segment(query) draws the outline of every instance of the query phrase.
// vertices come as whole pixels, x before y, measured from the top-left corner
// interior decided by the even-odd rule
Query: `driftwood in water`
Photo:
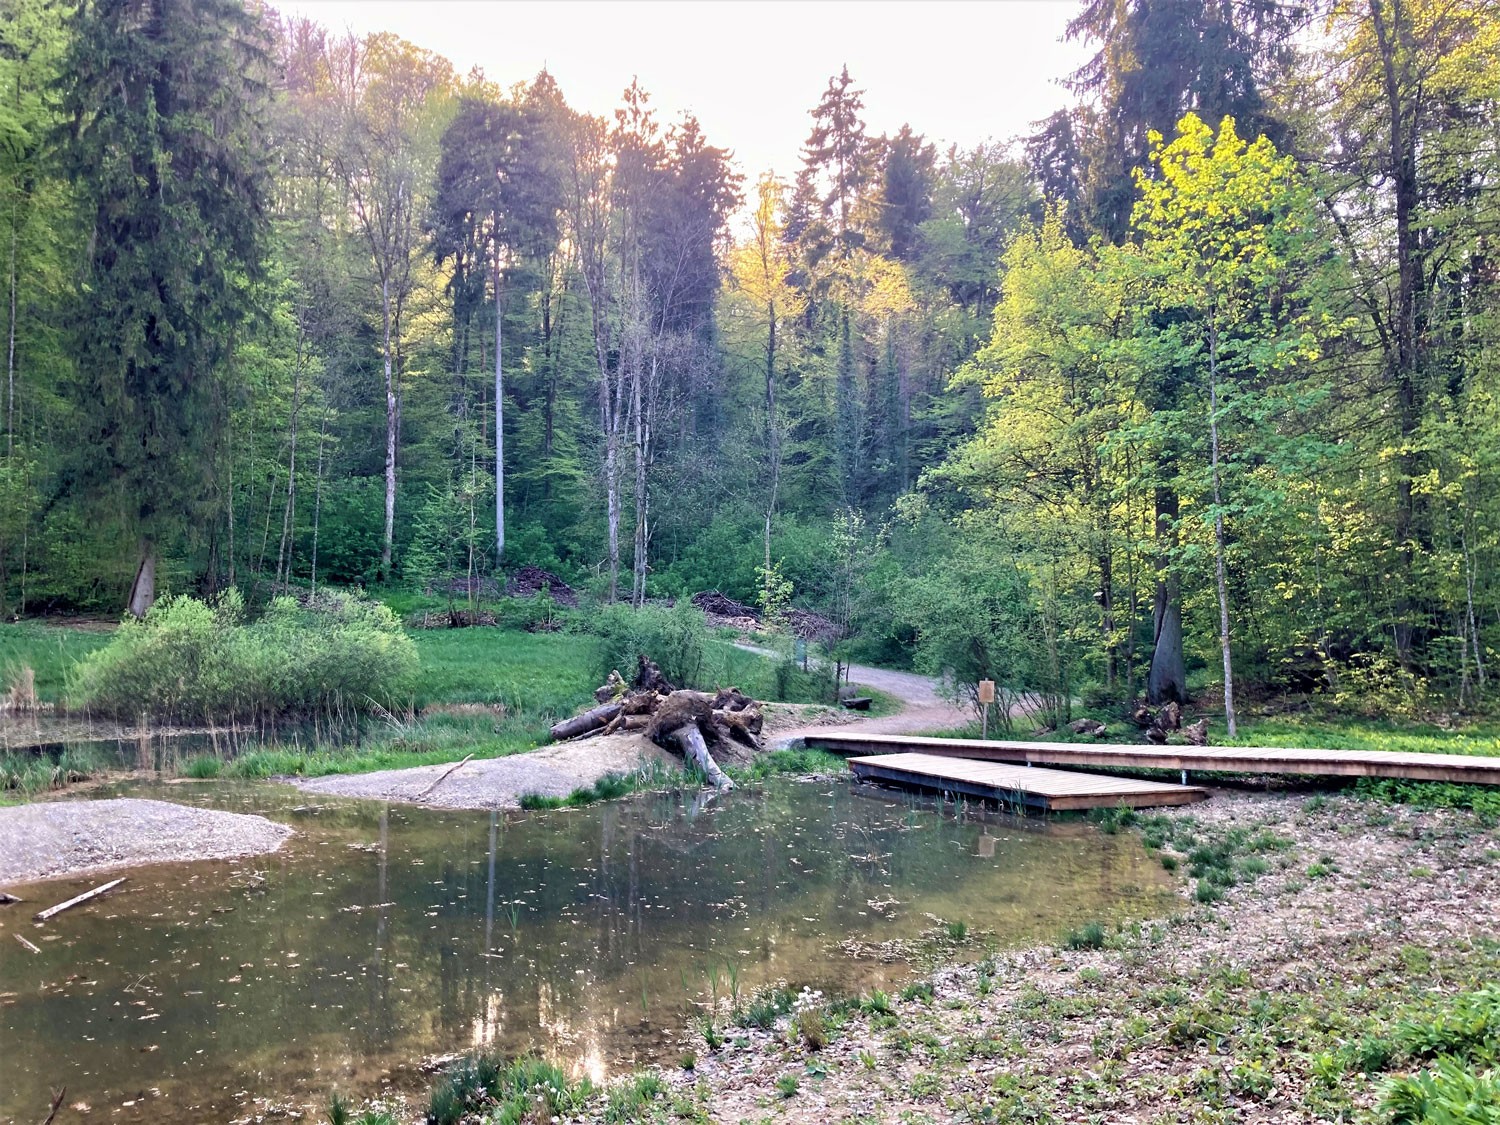
[[[19,943],[33,954],[41,954],[41,949],[18,932],[14,935]]]
[[[106,893],[126,881],[126,877],[122,877],[92,889],[64,902],[39,912],[34,916],[36,921],[43,922],[69,909],[89,901]]]
[[[50,1106],[50,1111],[47,1116],[40,1125],[52,1125],[56,1118],[58,1112],[66,1097],[67,1087],[63,1086],[60,1090],[53,1094]]]
[[[22,899],[7,892],[0,891],[0,905],[7,905],[23,901]]]

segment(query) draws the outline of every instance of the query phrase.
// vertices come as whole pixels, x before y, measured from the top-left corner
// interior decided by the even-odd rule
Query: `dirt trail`
[[[868,734],[916,734],[936,732],[966,725],[974,717],[970,711],[944,698],[940,692],[938,681],[922,675],[853,664],[848,670],[851,684],[875,689],[899,699],[903,706],[899,713],[880,717],[869,717],[856,712],[846,712],[835,720],[777,731],[770,746],[781,749],[808,735],[841,732]],[[750,645],[742,644],[737,646],[748,651],[770,656],[775,654]]]

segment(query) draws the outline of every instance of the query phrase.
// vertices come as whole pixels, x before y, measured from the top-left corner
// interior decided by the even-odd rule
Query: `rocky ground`
[[[1211,802],[1146,821],[1147,838],[1166,839],[1163,855],[1187,869],[1196,848],[1219,848],[1237,874],[1220,901],[1204,904],[1186,892],[1181,914],[1138,929],[1103,934],[1103,948],[1052,947],[993,953],[975,965],[942,967],[929,978],[933,989],[827,1010],[828,1044],[813,1051],[787,1016],[772,1033],[725,1028],[726,1045],[709,1051],[701,1036],[683,1047],[695,1054],[695,1067],[670,1073],[672,1112],[716,1121],[859,1122],[979,1121],[1140,1123],[1178,1121],[1293,1122],[1351,1120],[1374,1103],[1382,1074],[1360,1072],[1361,1043],[1378,1038],[1403,1006],[1500,978],[1500,834],[1461,811],[1424,812],[1346,797],[1219,794]],[[973,935],[953,956],[975,956]]]

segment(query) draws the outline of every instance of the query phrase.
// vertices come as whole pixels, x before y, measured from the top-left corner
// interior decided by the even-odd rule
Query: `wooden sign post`
[[[994,680],[979,680],[977,697],[982,707],[982,738],[987,738],[987,722],[990,705],[994,703],[996,696],[996,686]]]

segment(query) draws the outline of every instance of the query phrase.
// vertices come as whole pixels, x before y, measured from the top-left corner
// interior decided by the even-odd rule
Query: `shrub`
[[[591,629],[602,640],[597,679],[602,682],[610,670],[617,670],[628,680],[634,675],[639,653],[654,660],[666,678],[677,687],[708,687],[711,674],[708,664],[710,635],[703,613],[685,599],[670,610],[652,606],[636,609],[620,605],[604,607],[591,623]]]
[[[340,713],[393,703],[409,687],[417,667],[416,649],[389,608],[347,593],[324,592],[304,605],[289,597],[275,598],[258,621],[245,625],[243,599],[232,589],[214,607],[192,597],[163,598],[142,621],[126,620],[108,645],[84,658],[69,692],[74,704],[123,719],[145,714],[159,720],[222,721]]]

